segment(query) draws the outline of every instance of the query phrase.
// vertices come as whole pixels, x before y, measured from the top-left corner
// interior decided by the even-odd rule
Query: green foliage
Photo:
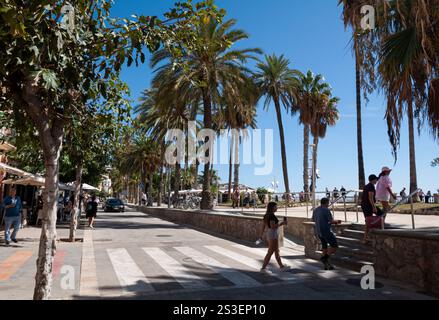
[[[257,188],[256,192],[258,196],[259,200],[259,201],[263,202],[265,197],[265,195],[269,193],[267,189],[264,187],[259,187],[261,188]]]

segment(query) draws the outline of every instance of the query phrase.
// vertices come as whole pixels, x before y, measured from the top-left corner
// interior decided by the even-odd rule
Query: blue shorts
[[[324,236],[319,236],[322,246],[322,249],[328,249],[328,245],[329,246],[333,248],[338,248],[338,245],[337,240],[334,234],[332,232]]]

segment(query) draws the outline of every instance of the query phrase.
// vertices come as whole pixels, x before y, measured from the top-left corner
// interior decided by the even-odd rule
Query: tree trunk
[[[204,210],[209,210],[213,209],[213,204],[211,190],[211,183],[210,160],[210,150],[206,150],[205,156],[208,160],[204,165],[204,170],[202,198],[200,207]],[[204,116],[204,129],[212,129],[212,112],[211,99],[209,89],[203,89],[203,94]],[[206,137],[205,142],[206,144],[209,140],[209,137]]]
[[[239,136],[235,136],[234,139],[235,140],[234,143],[234,189],[236,190],[239,186],[239,170],[240,166],[239,159]]]
[[[356,98],[357,126],[357,147],[358,167],[359,189],[363,190],[366,184],[365,177],[364,159],[363,154],[362,131],[362,118],[361,95],[361,68],[359,59],[358,44],[355,36],[354,42],[356,63]]]
[[[290,193],[289,184],[288,170],[287,163],[286,151],[285,142],[284,131],[282,119],[281,109],[278,97],[274,97],[274,102],[276,110],[278,124],[280,137],[281,149],[282,164],[283,170],[283,174],[285,187],[285,191],[288,195]],[[287,201],[290,197],[286,197]]]
[[[309,145],[310,129],[309,125],[304,124],[304,139],[303,170],[303,178],[305,197],[305,201],[309,201],[309,149]]]
[[[57,209],[57,203],[59,188],[59,159],[61,151],[64,132],[64,121],[55,116],[51,119],[37,93],[38,88],[29,83],[24,89],[23,94],[23,98],[26,102],[25,109],[32,120],[38,131],[44,159],[45,163],[45,189],[43,195],[43,212],[42,227],[40,239],[38,256],[36,266],[35,284],[33,300],[46,300],[50,297],[52,281],[52,265],[56,250],[56,231]]]
[[[179,193],[181,185],[181,167],[180,163],[177,162],[175,166],[175,171],[174,190],[174,195],[173,197],[174,201],[177,201],[179,196]]]
[[[79,204],[81,188],[83,167],[83,163],[81,162],[77,164],[76,171],[76,178],[74,196],[73,207],[71,212],[70,213],[70,230],[69,241],[71,242],[75,242],[76,237],[77,223],[77,219],[79,211]]]
[[[159,208],[162,204],[162,199],[164,191],[163,174],[163,168],[164,167],[160,166],[159,179],[159,184],[157,200],[157,205]]]
[[[228,186],[228,195],[226,200],[229,201],[231,200],[232,182],[232,174],[233,162],[232,164],[233,149],[234,139],[232,135],[232,137],[230,149],[229,163],[229,167]]]
[[[153,173],[150,173],[149,176],[148,181],[149,179],[148,188],[148,206],[151,207],[153,206]]]
[[[413,103],[411,99],[408,104],[408,111],[409,133],[409,146],[410,168],[410,194],[414,192],[418,189],[417,180],[416,160],[415,145],[414,126]],[[419,198],[417,195],[413,198],[415,202],[419,202]]]
[[[318,136],[314,136],[313,141],[314,146],[313,151],[313,166],[312,171],[313,169],[312,176],[312,185],[313,201],[313,205],[316,206],[317,206],[316,201],[315,203],[316,197],[315,193],[316,191],[316,175],[317,165],[318,145],[319,141]]]

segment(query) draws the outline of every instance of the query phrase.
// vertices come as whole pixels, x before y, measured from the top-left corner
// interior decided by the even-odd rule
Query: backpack
[[[92,203],[90,201],[87,205],[86,211],[90,213],[93,209]]]
[[[381,229],[382,227],[382,221],[383,221],[382,217],[376,216],[368,216],[370,217],[366,217],[366,224],[369,229]]]

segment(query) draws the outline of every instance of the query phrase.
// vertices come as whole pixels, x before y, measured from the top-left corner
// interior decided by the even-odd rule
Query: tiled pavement
[[[304,258],[303,247],[288,245],[280,250],[285,263],[292,267],[290,272],[282,273],[278,271],[273,259],[269,274],[265,275],[259,272],[266,249],[218,235],[208,234],[185,226],[173,224],[138,212],[129,211],[124,213],[100,213],[94,230],[79,230],[79,237],[84,238],[84,243],[59,243],[54,265],[54,282],[52,299],[233,299],[265,300],[270,299],[426,299],[430,298],[398,283],[378,279],[376,290],[362,290],[359,285],[362,275],[348,270],[322,271],[320,263]],[[34,235],[20,241],[20,246],[8,248],[0,247],[0,283],[0,299],[31,299],[34,281],[36,253],[38,237]],[[63,290],[61,286],[66,276],[63,269],[66,265],[74,268],[74,289]],[[62,238],[67,235],[68,230],[58,231]],[[22,236],[32,231],[23,229]]]

